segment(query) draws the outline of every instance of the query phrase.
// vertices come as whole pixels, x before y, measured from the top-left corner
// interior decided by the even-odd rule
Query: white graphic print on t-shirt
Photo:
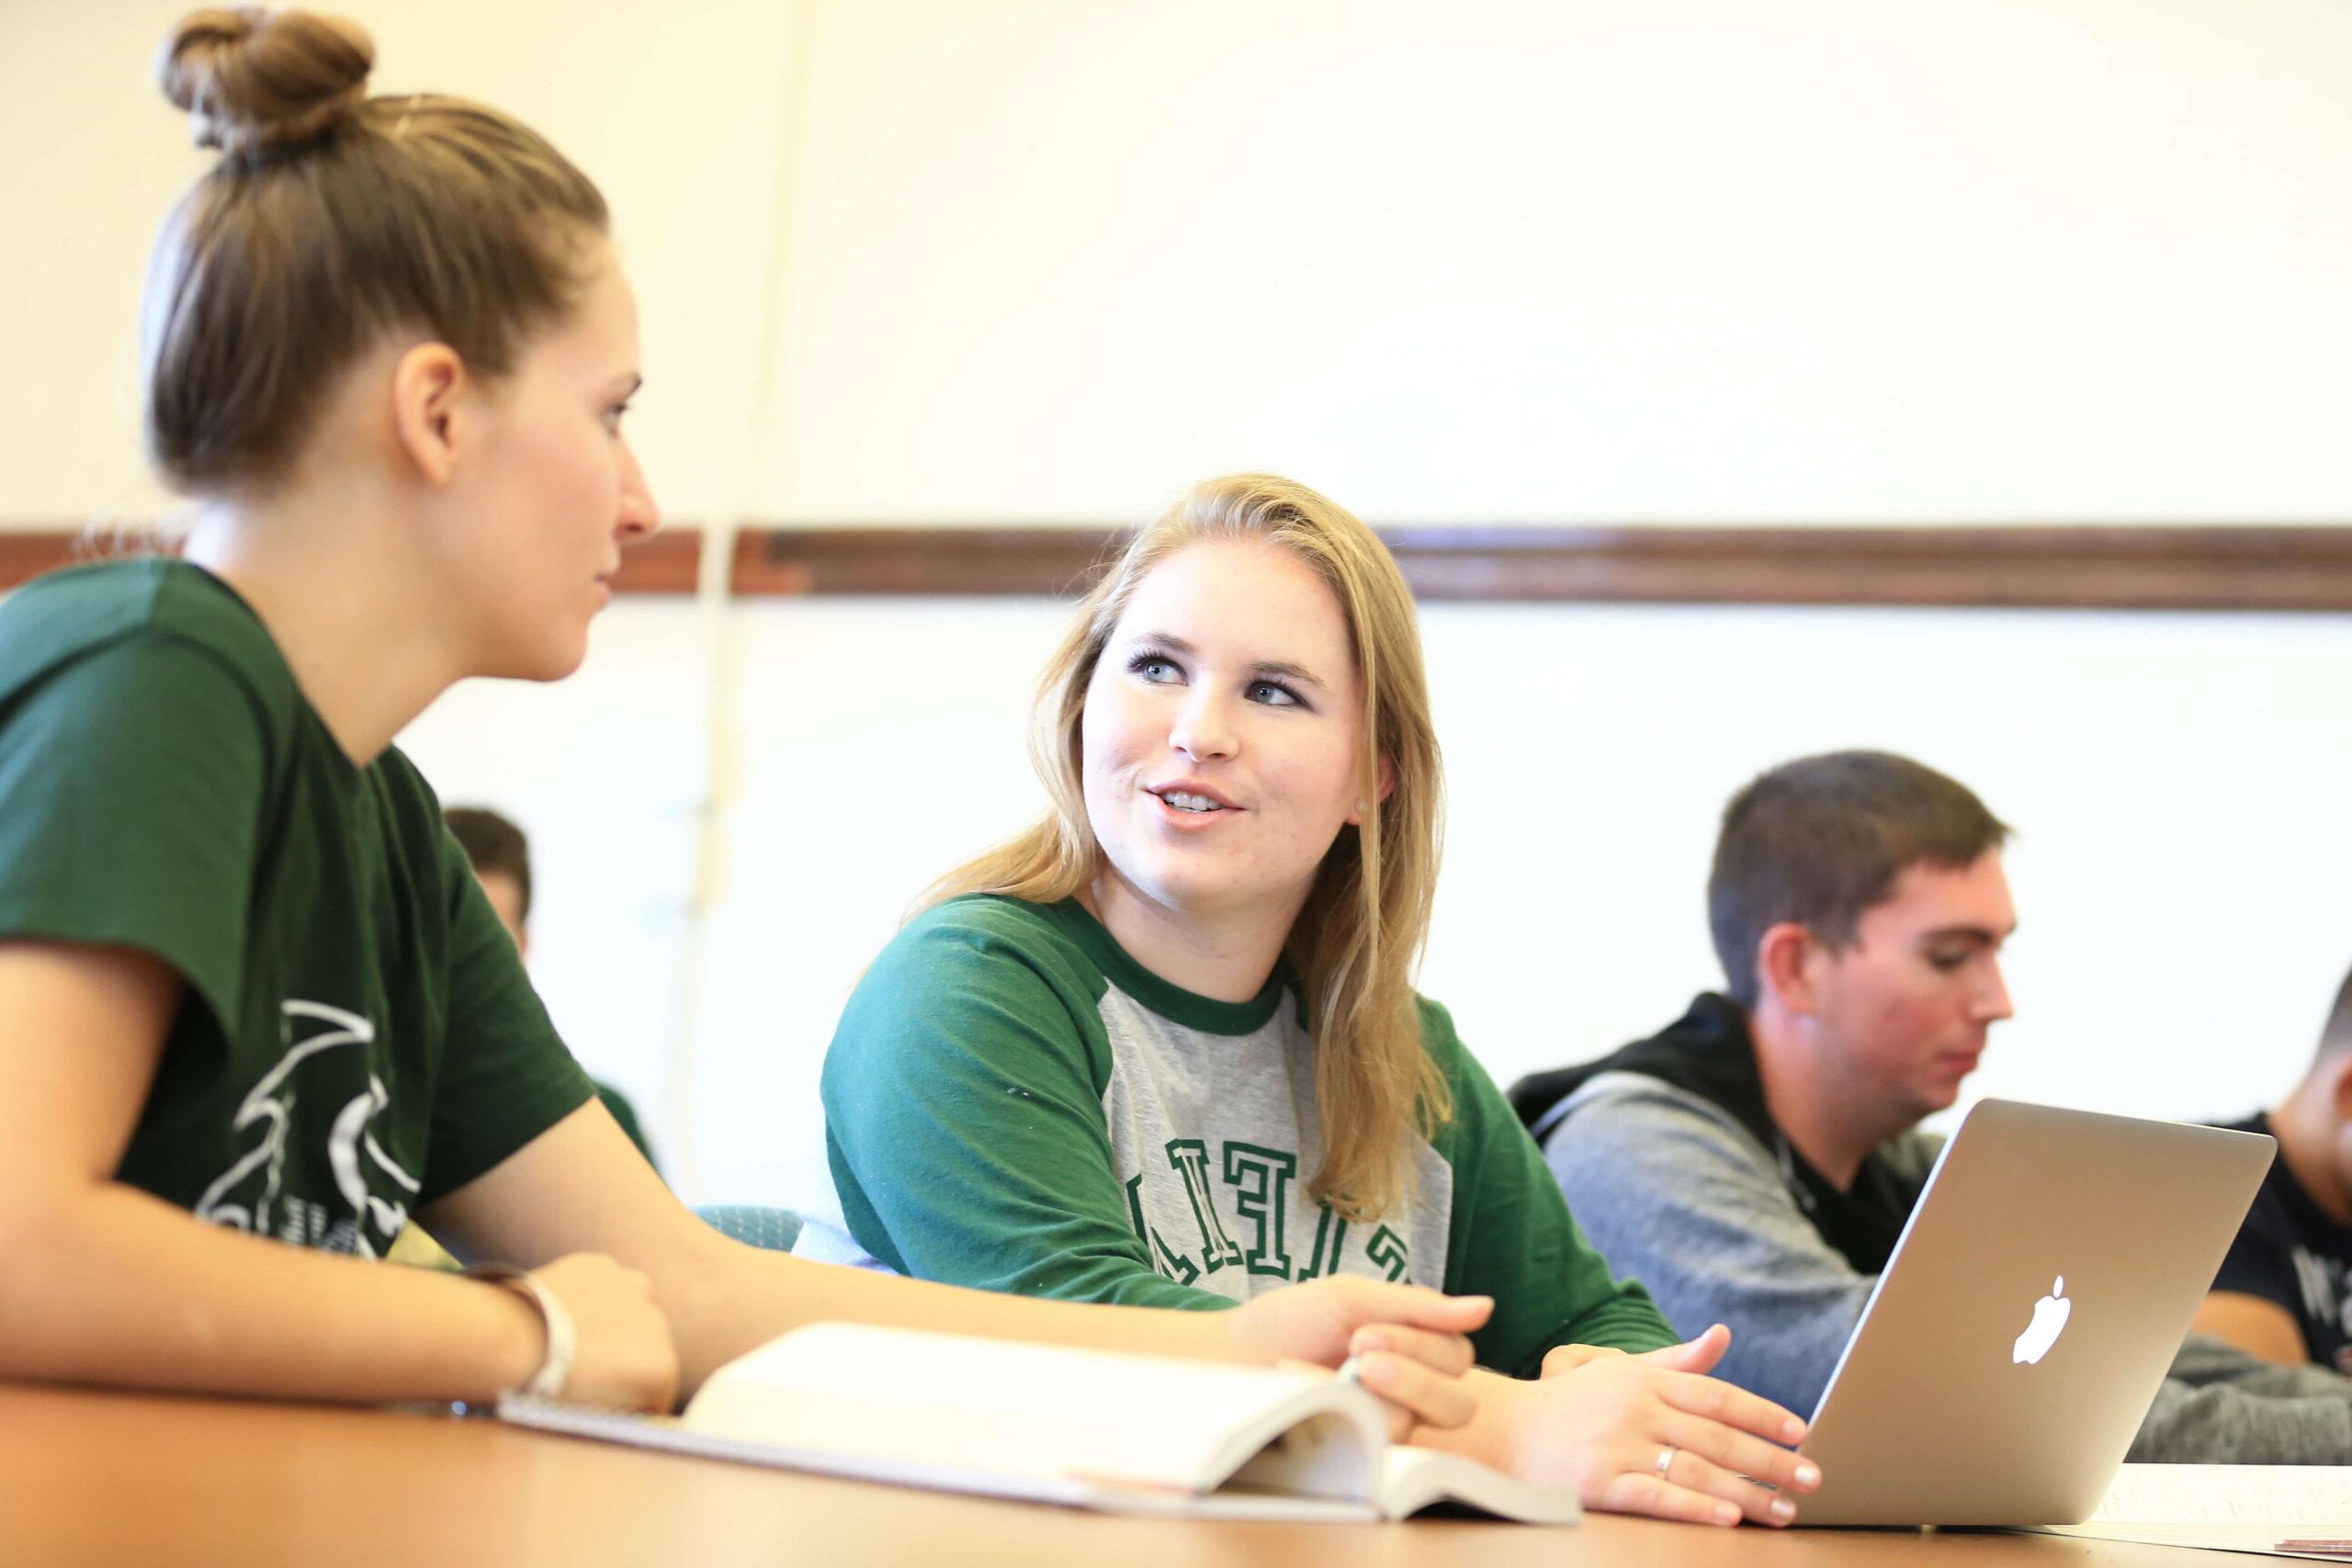
[[[375,1041],[375,1027],[366,1017],[325,1004],[289,998],[280,1007],[286,1054],[243,1097],[231,1125],[239,1135],[259,1129],[260,1138],[204,1191],[193,1212],[209,1223],[324,1250],[379,1257],[408,1222],[409,1207],[422,1185],[380,1146],[369,1127],[389,1103],[389,1094],[379,1074],[365,1066],[365,1048]],[[288,1190],[289,1152],[297,1154],[297,1168],[316,1166],[288,1147],[300,1088],[345,1099],[328,1124],[323,1155],[333,1190],[306,1193]],[[361,1046],[357,1061],[340,1053]]]

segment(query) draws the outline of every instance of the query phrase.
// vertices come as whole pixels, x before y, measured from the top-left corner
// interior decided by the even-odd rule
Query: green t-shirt
[[[1401,1280],[1497,1298],[1494,1318],[1474,1338],[1482,1365],[1531,1375],[1548,1348],[1575,1341],[1644,1351],[1675,1337],[1639,1285],[1615,1280],[1576,1227],[1533,1143],[1436,1003],[1420,1001],[1424,1044],[1453,1087],[1453,1120],[1415,1148],[1416,1198],[1375,1221],[1350,1222],[1306,1196],[1320,1145],[1310,1038],[1281,972],[1250,1001],[1222,1003],[1176,987],[1138,964],[1082,907],[971,897],[936,907],[905,927],[862,978],[832,1041],[821,1077],[834,1204],[812,1213],[797,1252],[972,1286],[1081,1301],[1194,1308],[1225,1307],[1285,1283],[1336,1273]]]
[[[421,775],[393,749],[363,769],[351,763],[307,702],[265,626],[224,583],[186,562],[149,559],[74,568],[32,582],[0,605],[0,936],[125,946],[154,954],[187,984],[117,1178],[217,1224],[330,1250],[380,1256],[413,1210],[483,1174],[587,1100],[591,1086],[560,1042]]]

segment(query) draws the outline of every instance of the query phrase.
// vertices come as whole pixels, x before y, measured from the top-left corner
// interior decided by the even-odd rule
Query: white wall
[[[763,0],[600,0],[594,6],[402,0],[397,6],[323,6],[358,15],[378,47],[370,90],[389,94],[430,90],[480,96],[526,119],[593,175],[613,207],[616,237],[639,295],[649,386],[638,440],[668,504],[705,514],[719,509],[740,467],[746,390],[755,384],[756,326],[773,266],[797,8]],[[10,0],[0,7],[0,135],[12,152],[0,165],[0,212],[9,214],[0,265],[0,525],[52,526],[93,515],[149,517],[165,499],[144,477],[137,445],[135,313],[147,248],[167,206],[212,157],[187,145],[188,122],[154,87],[150,62],[173,20],[195,6],[174,0]]]
[[[1419,519],[2341,517],[2352,270],[2352,144],[2340,108],[2352,58],[2352,13],[2328,0],[1500,0],[866,3],[819,6],[781,376],[786,400],[760,502],[799,516],[1129,516],[1204,474],[1258,465],[1298,471],[1381,517]]]
[[[633,423],[658,491],[679,515],[894,522],[1143,518],[1202,474],[1250,464],[1289,469],[1377,520],[2343,520],[2352,509],[2339,433],[2352,423],[2350,16],[2331,0],[1841,3],[1138,4],[1060,0],[694,0],[579,7],[422,0],[373,13],[383,88],[476,91],[537,123],[605,185],[643,302],[650,386]],[[1713,976],[1698,897],[1715,810],[1758,767],[1826,745],[1893,745],[1957,773],[2017,825],[2018,1002],[1976,1081],[1999,1092],[2166,1113],[2233,1112],[2271,1093],[2298,1063],[2352,948],[2344,883],[2352,629],[2340,618],[1439,605],[1425,619],[1456,809],[1427,980],[1502,1078],[1646,1031]],[[537,973],[583,1056],[634,1091],[696,1195],[792,1201],[822,1167],[808,1088],[839,999],[921,884],[1031,808],[1018,723],[1063,611],[1046,603],[835,601],[714,610],[629,600],[607,613],[585,673],[558,690],[461,687],[408,738],[447,795],[507,805],[533,829],[542,861]],[[142,73],[173,6],[34,0],[0,8],[1,212],[0,520],[150,511],[130,440],[128,340],[141,252],[167,196],[200,164]],[[695,829],[714,780],[719,831],[698,874]]]

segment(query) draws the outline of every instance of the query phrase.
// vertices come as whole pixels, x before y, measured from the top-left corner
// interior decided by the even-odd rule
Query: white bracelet
[[[552,1399],[560,1396],[570,1378],[576,1348],[576,1331],[571,1316],[559,1299],[526,1270],[509,1265],[490,1263],[468,1268],[465,1276],[517,1288],[537,1309],[545,1329],[546,1351],[542,1362],[530,1378],[514,1392],[533,1397]]]

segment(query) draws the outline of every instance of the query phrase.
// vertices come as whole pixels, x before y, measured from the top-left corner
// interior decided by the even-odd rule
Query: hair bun
[[[194,141],[232,155],[288,149],[319,140],[357,110],[374,59],[373,43],[364,29],[347,19],[299,11],[270,12],[257,6],[198,11],[183,18],[164,41],[156,70],[164,95],[192,117]]]

